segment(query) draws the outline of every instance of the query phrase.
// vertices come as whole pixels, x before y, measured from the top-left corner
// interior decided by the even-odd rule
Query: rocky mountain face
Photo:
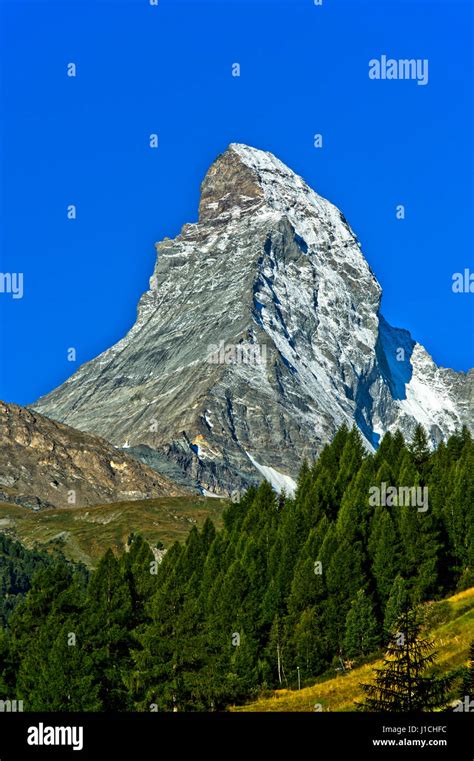
[[[46,507],[80,507],[111,502],[188,494],[153,470],[99,437],[81,432],[17,405],[0,402],[0,502],[14,503],[35,509]]]
[[[136,323],[120,342],[78,370],[68,381],[38,401],[34,408],[47,416],[103,436],[160,469],[166,464],[185,481],[217,494],[230,494],[266,477],[279,489],[292,490],[303,458],[313,459],[342,423],[357,424],[368,448],[374,448],[383,432],[399,427],[408,437],[420,421],[435,443],[465,423],[473,430],[473,370],[466,374],[437,367],[425,349],[404,330],[392,328],[380,314],[381,289],[341,211],[319,195],[272,154],[233,143],[210,168],[202,184],[198,223],[184,225],[179,236],[157,243],[157,262],[147,291],[140,299]]]

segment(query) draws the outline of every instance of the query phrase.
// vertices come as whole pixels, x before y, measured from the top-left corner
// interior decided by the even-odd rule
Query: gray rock
[[[42,413],[80,429],[102,435],[120,447],[128,447],[155,467],[167,460],[177,479],[217,494],[237,493],[266,476],[279,489],[292,490],[303,458],[313,459],[342,423],[357,424],[370,450],[382,434],[398,427],[409,437],[421,421],[434,444],[464,424],[473,430],[473,370],[463,374],[439,367],[407,331],[390,327],[380,314],[381,288],[362,253],[359,242],[340,211],[308,187],[305,182],[271,154],[234,143],[211,166],[202,184],[198,223],[184,225],[179,236],[157,243],[157,261],[148,291],[140,299],[136,323],[120,342],[80,368],[69,380],[33,405]]]

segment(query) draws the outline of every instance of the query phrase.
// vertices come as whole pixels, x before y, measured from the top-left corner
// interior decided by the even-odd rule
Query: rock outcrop
[[[10,502],[34,509],[49,507],[77,507],[113,502],[189,494],[153,470],[99,437],[81,432],[17,405],[0,402],[0,502]]]

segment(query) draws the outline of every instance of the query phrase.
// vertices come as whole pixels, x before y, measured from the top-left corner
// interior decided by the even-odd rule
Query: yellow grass
[[[357,701],[362,701],[363,693],[359,683],[370,683],[373,679],[373,669],[382,665],[382,660],[378,659],[369,663],[297,691],[284,689],[274,691],[271,695],[244,706],[234,707],[230,710],[244,712],[276,712],[280,711],[301,712],[320,710],[333,712],[355,710]],[[456,594],[446,600],[449,606],[449,621],[433,628],[429,633],[429,637],[434,641],[437,652],[437,665],[443,673],[468,662],[469,643],[474,639],[474,587]]]

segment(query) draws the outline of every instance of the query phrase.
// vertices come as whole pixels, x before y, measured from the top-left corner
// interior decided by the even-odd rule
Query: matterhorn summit
[[[136,323],[121,341],[82,367],[65,383],[35,403],[35,410],[78,429],[98,434],[182,483],[193,484],[206,493],[229,496],[266,477],[277,489],[292,493],[303,459],[312,460],[341,424],[357,425],[368,449],[374,449],[383,433],[399,428],[408,437],[420,421],[435,444],[466,423],[473,431],[473,370],[466,374],[436,366],[426,350],[404,330],[391,327],[380,313],[381,289],[341,211],[317,193],[272,154],[240,144],[233,144],[213,162],[202,183],[198,223],[184,225],[178,237],[157,243],[157,260],[148,291],[140,298]]]

